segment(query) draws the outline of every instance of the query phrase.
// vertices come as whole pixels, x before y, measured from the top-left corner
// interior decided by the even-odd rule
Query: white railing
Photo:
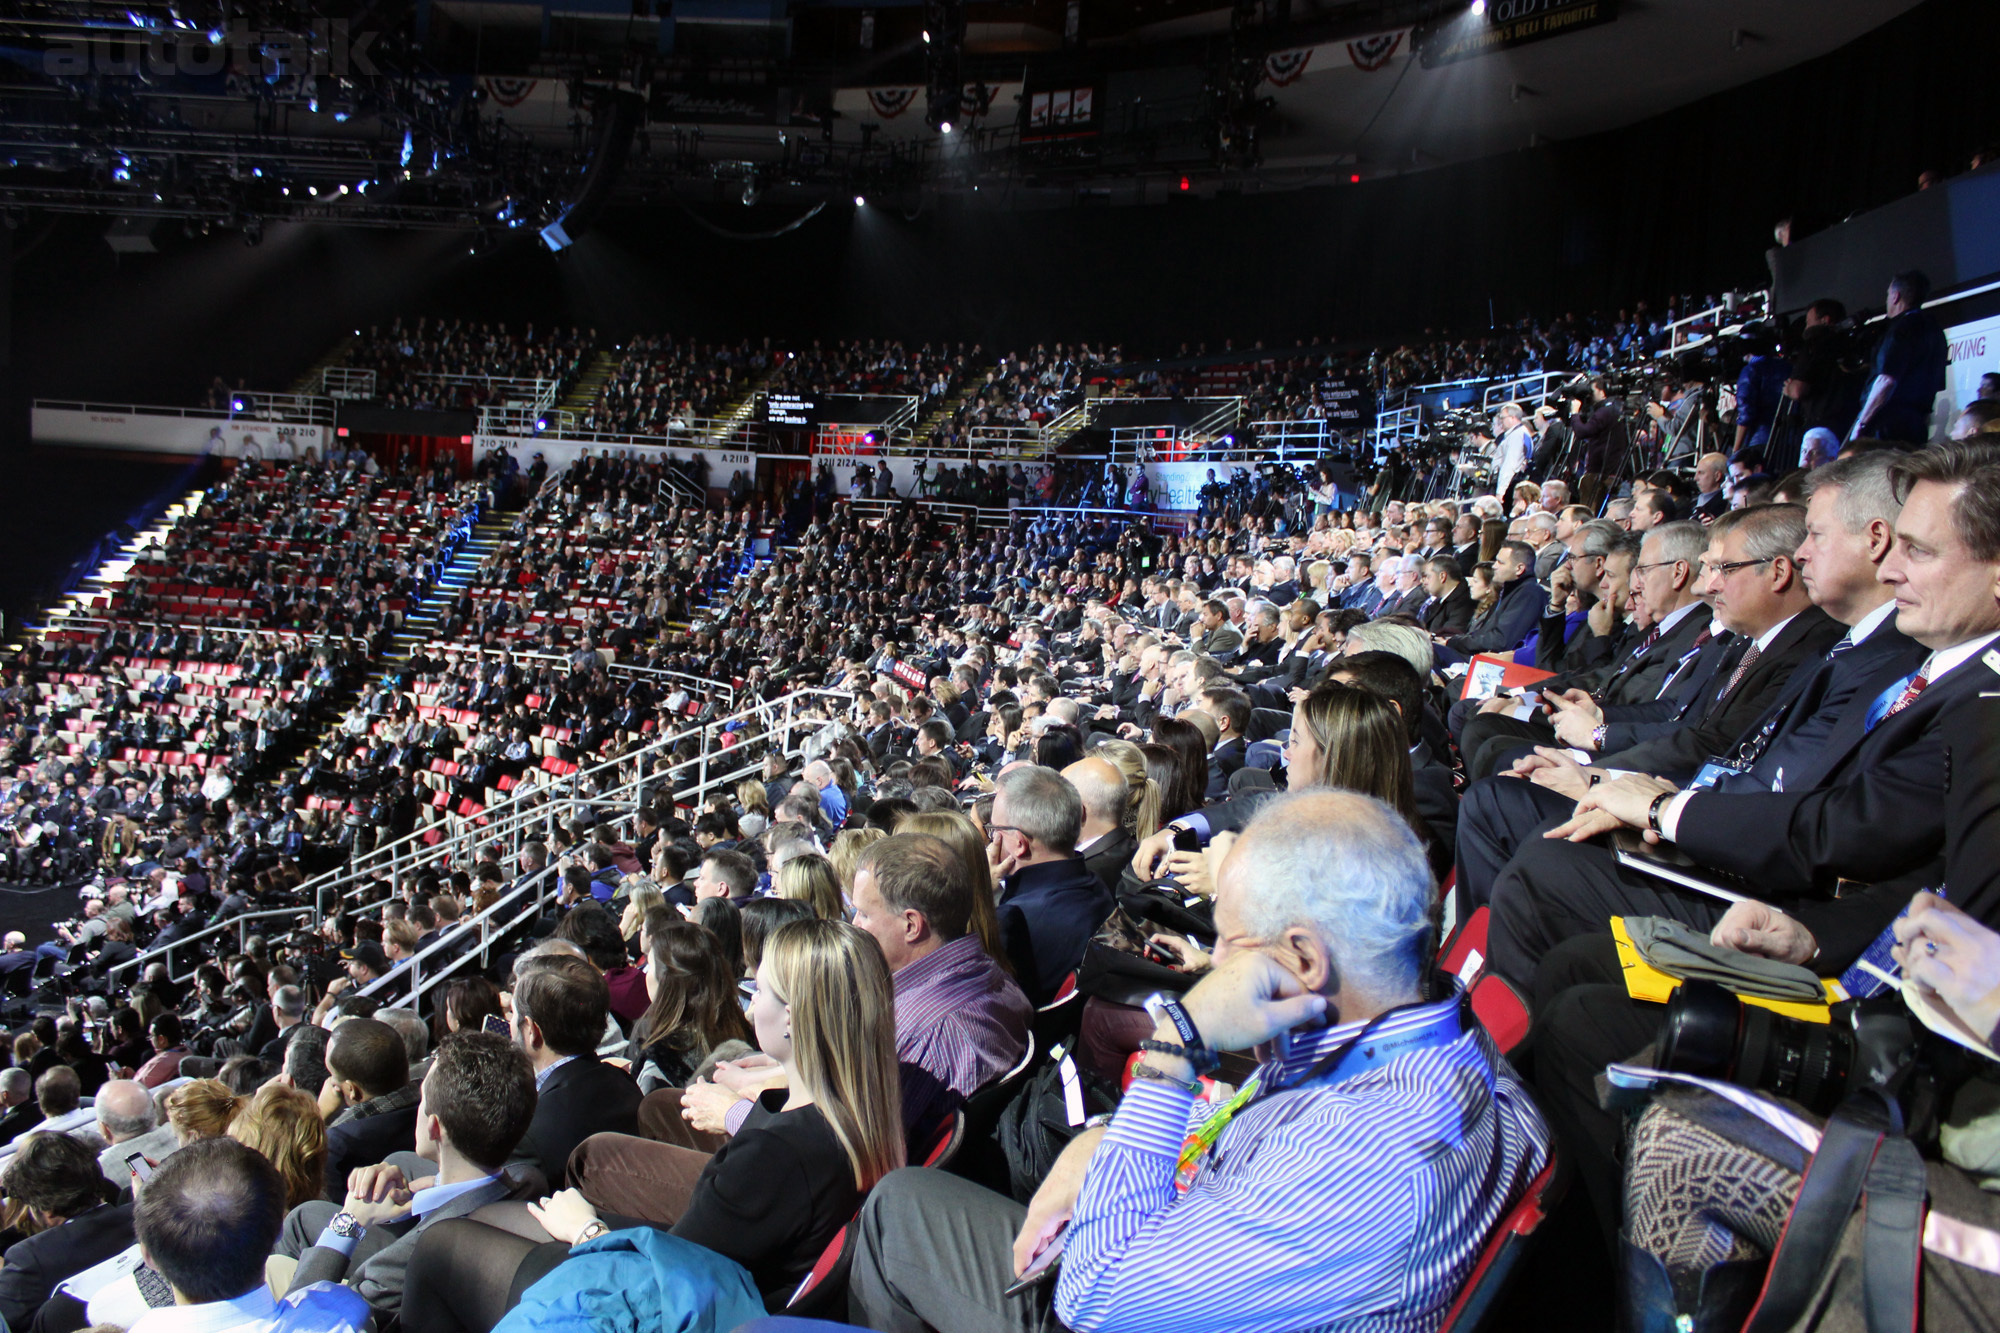
[[[1047,428],[1034,425],[1006,425],[982,424],[971,428],[966,432],[963,445],[954,450],[947,450],[947,456],[963,457],[968,460],[995,457],[1014,459],[1025,459],[1041,456],[1048,447]]]
[[[599,799],[638,801],[648,784],[669,784],[676,793],[696,801],[711,788],[755,771],[756,762],[712,775],[711,759],[719,769],[725,754],[718,740],[731,724],[758,723],[767,742],[784,746],[797,726],[823,724],[823,720],[800,717],[801,706],[809,701],[853,698],[848,692],[815,688],[795,691],[660,736],[639,749],[601,761],[556,779],[538,768],[527,771],[547,778],[523,782],[504,798],[472,815],[448,814],[397,839],[356,855],[348,865],[311,879],[300,890],[318,901],[329,888],[351,897],[366,891],[367,883],[386,873],[394,879],[430,863],[465,854],[479,844],[492,841],[518,846],[539,836],[552,840],[561,804],[593,792]],[[690,738],[700,746],[696,757],[662,765],[659,758]],[[425,840],[442,825],[447,831],[433,844]]]
[[[171,978],[177,982],[185,982],[204,959],[197,944],[230,929],[237,929],[240,953],[252,932],[248,929],[252,922],[288,917],[298,924],[315,915],[315,908],[310,902],[296,906],[243,913],[195,931],[166,945],[153,947],[131,959],[106,970],[107,979],[116,978],[131,971],[136,979],[144,974],[141,970],[155,961],[167,964],[171,976],[173,952],[181,950],[189,951],[183,956],[193,959],[195,964],[182,976]]]
[[[1576,377],[1574,371],[1537,371],[1489,385],[1482,395],[1482,407],[1489,411],[1509,402],[1517,402],[1529,413],[1558,386]]]
[[[1043,428],[1044,436],[1044,448],[1051,448],[1069,435],[1086,425],[1090,419],[1090,404],[1096,400],[1086,399],[1045,424]]]
[[[1719,336],[1729,336],[1739,332],[1745,323],[1766,318],[1770,305],[1770,292],[1766,290],[1752,293],[1726,293],[1718,304],[1667,324],[1668,350],[1681,350],[1698,346]]]
[[[334,405],[331,399],[313,395],[269,394],[244,391],[232,395],[230,408],[223,409],[65,400],[35,399],[33,405],[38,410],[65,411],[127,416],[163,416],[210,420],[250,420],[302,424],[330,425],[334,418]],[[240,410],[232,406],[238,402],[244,404]]]
[[[459,642],[432,641],[419,647],[428,655],[441,655],[447,658],[471,658],[482,654],[489,658],[497,656],[514,661],[544,662],[567,668],[569,659],[563,655],[523,649],[485,649]],[[731,682],[675,670],[622,662],[612,658],[608,668],[611,673],[670,679],[699,689],[718,693],[733,710],[737,690]]]
[[[557,867],[550,865],[531,875],[519,877],[507,892],[474,917],[464,921],[402,964],[354,993],[379,1000],[386,1007],[407,1007],[422,1015],[423,998],[475,959],[483,959],[496,941],[545,912],[549,900],[559,891],[561,880]],[[407,986],[407,994],[399,999],[391,995]],[[457,955],[441,962],[442,955]]]
[[[372,369],[363,369],[342,365],[322,367],[320,389],[323,396],[342,399],[374,399],[377,388],[377,372]]]
[[[898,499],[878,498],[860,498],[840,501],[849,506],[856,517],[864,521],[891,520],[911,498],[923,511],[934,511],[950,515],[956,521],[971,516],[977,529],[1004,529],[1008,525],[1011,513],[1018,512],[1005,507],[976,506],[950,501],[907,497]]]
[[[1290,461],[1296,456],[1316,459],[1331,447],[1331,430],[1329,422],[1323,418],[1296,419],[1282,418],[1264,418],[1250,424],[1249,431],[1255,438],[1257,451],[1274,456],[1280,461]]]

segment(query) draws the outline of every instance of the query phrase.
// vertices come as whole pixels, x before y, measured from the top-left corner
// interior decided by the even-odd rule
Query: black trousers
[[[1542,832],[1567,820],[1574,811],[1574,802],[1523,778],[1499,777],[1471,783],[1460,802],[1456,841],[1457,885],[1461,905],[1468,910],[1490,903],[1493,887],[1504,868],[1526,842],[1540,840]]]
[[[1556,945],[1542,960],[1534,979],[1533,1081],[1538,1103],[1595,1214],[1608,1249],[1615,1254],[1621,1209],[1624,1115],[1600,1106],[1597,1081],[1607,1064],[1629,1060],[1657,1037],[1666,1006],[1633,1000],[1626,991],[1610,934],[1579,935]]]
[[[1560,943],[1577,935],[1607,935],[1612,916],[1665,916],[1700,929],[1711,929],[1726,909],[1727,903],[1619,865],[1609,847],[1533,837],[1525,840],[1492,885],[1489,937],[1490,965],[1524,994],[1534,994],[1536,972],[1543,959]]]
[[[1468,719],[1460,738],[1460,749],[1472,779],[1483,778],[1505,770],[1500,767],[1503,758],[1523,752],[1534,746],[1555,746],[1561,744],[1552,727],[1539,718],[1524,721],[1505,714],[1476,714]]]

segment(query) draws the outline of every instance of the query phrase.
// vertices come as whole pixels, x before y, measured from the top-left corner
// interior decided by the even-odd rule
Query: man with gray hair
[[[22,1133],[34,1127],[42,1118],[39,1109],[32,1099],[33,1081],[25,1068],[16,1066],[0,1071],[0,1103],[5,1109],[0,1114],[0,1148],[10,1144]]]
[[[1525,473],[1529,459],[1531,434],[1526,423],[1526,416],[1520,404],[1509,402],[1500,406],[1495,415],[1494,426],[1496,432],[1494,493],[1504,499],[1510,495],[1513,484]]]
[[[273,989],[269,1004],[278,1032],[257,1053],[259,1058],[269,1065],[282,1065],[286,1048],[302,1025],[307,1011],[305,991],[297,985],[282,985]]]
[[[115,1187],[124,1188],[132,1185],[132,1175],[126,1161],[136,1152],[155,1166],[179,1145],[172,1125],[160,1125],[153,1097],[143,1086],[132,1080],[110,1080],[100,1087],[94,1102],[98,1132],[109,1145],[97,1157],[102,1175]]]
[[[1075,787],[1052,769],[1024,765],[1002,774],[995,784],[994,804],[988,825],[989,855],[1001,878],[998,913],[1002,941],[1020,986],[1036,1006],[1048,1004],[1081,961],[1085,946],[1113,909],[1114,899],[1075,851],[1084,818],[1083,803]]]
[[[1549,1133],[1519,1081],[1447,982],[1427,991],[1433,882],[1422,846],[1393,808],[1358,793],[1319,790],[1272,799],[1222,856],[1214,901],[1219,942],[1213,969],[1182,1000],[1159,1005],[1155,1028],[1111,1126],[1085,1129],[1062,1152],[1027,1208],[947,1173],[904,1169],[878,1183],[862,1213],[850,1281],[850,1319],[871,1328],[968,1327],[1031,1330],[1053,1321],[1083,1333],[1102,1328],[1307,1327],[1435,1322],[1474,1265],[1489,1233],[1549,1161]],[[1269,1050],[1247,1098],[1176,1186],[1188,1133],[1212,1119],[1196,1077],[1215,1066],[1217,1051]],[[1007,1288],[1066,1219],[1064,1260],[1051,1297],[1009,1298]]]

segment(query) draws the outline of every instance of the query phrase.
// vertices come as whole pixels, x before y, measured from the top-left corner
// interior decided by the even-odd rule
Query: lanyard
[[[1413,1053],[1457,1042],[1472,1025],[1467,998],[1461,993],[1456,1004],[1446,1005],[1433,1001],[1397,1007],[1374,1016],[1364,1027],[1288,1085],[1280,1082],[1280,1061],[1266,1061],[1237,1092],[1221,1104],[1185,1140],[1176,1166],[1175,1189],[1185,1194],[1226,1127],[1244,1107],[1259,1099],[1268,1087],[1270,1093],[1296,1090],[1315,1083],[1331,1087]],[[1391,1017],[1421,1007],[1435,1007],[1440,1011],[1422,1024],[1366,1046],[1362,1044],[1379,1025]]]

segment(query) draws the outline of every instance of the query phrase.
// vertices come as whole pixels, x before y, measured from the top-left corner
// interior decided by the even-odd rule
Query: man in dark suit
[[[1131,802],[1131,790],[1122,771],[1102,758],[1088,757],[1066,767],[1061,774],[1078,792],[1083,808],[1083,820],[1076,851],[1107,892],[1115,895],[1120,878],[1136,850],[1136,839],[1124,824]]]
[[[34,950],[28,948],[25,934],[17,930],[6,933],[4,944],[4,952],[0,952],[0,988],[4,988],[5,981],[18,971],[31,970],[35,965],[38,955]]]
[[[420,1089],[409,1082],[409,1063],[406,1045],[395,1029],[374,1019],[348,1018],[334,1030],[328,1042],[325,1059],[329,1075],[321,1093],[322,1110],[340,1108],[327,1125],[327,1195],[344,1197],[351,1171],[382,1162],[392,1153],[412,1150]]]
[[[1495,698],[1475,705],[1467,701],[1452,706],[1448,723],[1473,778],[1488,776],[1505,752],[1555,743],[1557,738],[1541,703],[1548,696],[1580,691],[1605,705],[1651,702],[1680,682],[1700,651],[1713,639],[1707,605],[1698,597],[1699,561],[1708,544],[1708,531],[1694,524],[1668,524],[1646,535],[1630,577],[1634,602],[1642,602],[1653,627],[1631,639],[1607,666],[1540,681],[1528,699]]]
[[[1783,911],[1824,956],[1856,956],[1886,925],[1914,888],[1939,882],[1946,776],[1942,717],[1957,702],[1992,687],[2000,675],[2000,656],[1989,651],[2000,630],[2000,524],[1989,517],[2000,503],[2000,448],[1955,444],[1895,458],[1888,474],[1903,503],[1879,577],[1894,593],[1896,627],[1929,651],[1915,670],[1881,667],[1859,684],[1827,733],[1767,784],[1768,751],[1744,773],[1723,775],[1705,790],[1646,776],[1621,777],[1589,788],[1557,839],[1529,838],[1494,883],[1491,955],[1495,969],[1526,991],[1541,960],[1559,940],[1605,930],[1612,915],[1666,915],[1705,930],[1723,916],[1723,903],[1619,864],[1608,849],[1579,841],[1620,828],[1650,831],[1703,867],[1740,876]],[[1874,915],[1828,902],[1841,879],[1855,881],[1879,909]]]
[[[1115,900],[1074,851],[1083,822],[1083,803],[1075,788],[1058,774],[1033,767],[1015,769],[997,779],[990,830],[1002,876],[998,910],[1002,941],[1022,990],[1038,1007],[1053,1000],[1063,981],[1081,962],[1086,944],[1111,911]]]
[[[106,1203],[107,1187],[99,1170],[95,1152],[79,1140],[63,1133],[30,1134],[7,1165],[7,1193],[13,1203],[27,1209],[43,1230],[8,1247],[0,1274],[0,1316],[11,1330],[28,1330],[39,1309],[61,1282],[127,1249],[134,1240],[132,1205]]]
[[[1426,598],[1417,611],[1418,620],[1428,632],[1435,636],[1451,637],[1465,632],[1473,616],[1473,604],[1464,579],[1464,571],[1455,558],[1447,553],[1432,557],[1424,563],[1422,585]]]
[[[1247,749],[1245,733],[1249,724],[1252,707],[1249,697],[1240,690],[1224,685],[1203,689],[1196,705],[1214,721],[1218,734],[1217,743],[1209,755],[1206,800],[1219,800],[1228,794],[1229,780],[1246,763]]]
[[[0,1147],[12,1143],[17,1137],[40,1123],[44,1118],[34,1097],[33,1078],[25,1068],[13,1067],[0,1072],[0,1117]]]
[[[1799,576],[1819,608],[1850,629],[1815,662],[1800,664],[1774,702],[1715,752],[1766,790],[1802,774],[1864,680],[1891,667],[1898,676],[1919,664],[1925,651],[1890,625],[1894,601],[1876,573],[1892,547],[1898,506],[1888,483],[1889,454],[1875,453],[1841,461],[1814,474],[1804,538],[1795,555]],[[1541,772],[1530,785],[1508,780],[1476,782],[1467,792],[1465,832],[1459,844],[1461,881],[1468,903],[1478,904],[1501,868],[1525,840],[1569,816],[1589,777],[1583,771],[1545,756],[1528,765]],[[1559,725],[1567,740],[1581,738],[1589,720],[1573,723],[1565,710]]]
[[[1508,653],[1519,647],[1538,624],[1543,602],[1541,587],[1532,576],[1536,553],[1526,542],[1509,539],[1494,560],[1494,578],[1500,590],[1496,612],[1489,625],[1444,639],[1440,656],[1463,661],[1478,653]]]
[[[416,1149],[368,1171],[343,1193],[344,1205],[316,1201],[300,1205],[289,1214],[275,1253],[298,1259],[288,1289],[295,1292],[318,1281],[346,1282],[385,1319],[399,1313],[407,1266],[423,1231],[438,1221],[468,1216],[487,1204],[525,1196],[522,1185],[502,1169],[532,1121],[537,1101],[532,1064],[518,1045],[496,1034],[464,1031],[443,1041],[423,1082],[417,1120]]]
[[[554,1189],[560,1188],[571,1152],[584,1139],[597,1132],[636,1133],[640,1091],[629,1072],[599,1060],[594,1052],[605,1034],[609,1005],[609,990],[599,969],[574,954],[552,952],[526,956],[517,964],[512,1025],[514,1036],[534,1064],[538,1098],[532,1122],[506,1164],[510,1170],[533,1168]]]

